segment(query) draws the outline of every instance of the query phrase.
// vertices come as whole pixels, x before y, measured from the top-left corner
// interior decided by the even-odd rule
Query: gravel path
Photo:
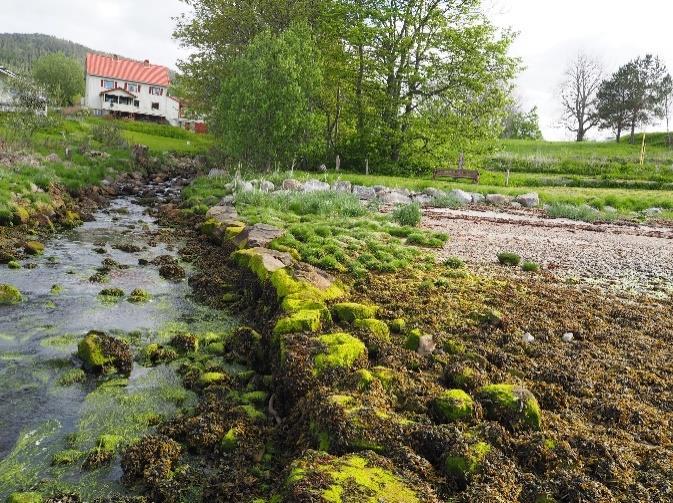
[[[547,219],[534,212],[507,212],[464,210],[429,209],[425,211],[423,225],[429,229],[448,233],[452,237],[440,253],[442,257],[457,256],[473,264],[494,264],[500,251],[514,251],[525,259],[537,262],[564,280],[575,280],[621,291],[646,292],[662,296],[673,295],[673,228],[662,226],[592,224],[562,219]]]

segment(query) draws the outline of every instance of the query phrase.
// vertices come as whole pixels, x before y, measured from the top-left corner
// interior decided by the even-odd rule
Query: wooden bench
[[[433,179],[441,178],[464,179],[469,179],[476,183],[479,183],[480,177],[480,172],[475,170],[453,169],[439,169],[434,171],[433,175]]]

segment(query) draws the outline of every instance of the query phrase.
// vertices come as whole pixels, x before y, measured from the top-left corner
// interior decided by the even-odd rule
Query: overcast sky
[[[543,131],[548,139],[563,139],[568,135],[557,126],[560,113],[558,106],[557,89],[568,61],[581,50],[603,60],[607,71],[611,72],[629,59],[648,52],[660,55],[673,70],[673,39],[670,34],[673,21],[673,3],[668,0],[646,0],[641,3],[630,0],[485,0],[492,18],[499,26],[510,26],[520,34],[513,48],[513,54],[522,57],[526,69],[518,80],[518,94],[529,108],[535,104],[539,107]],[[178,0],[1,0],[0,32],[46,33],[77,42],[97,50],[116,53],[139,60],[146,59],[175,68],[177,59],[187,54],[171,38],[174,25],[173,19],[187,8]]]

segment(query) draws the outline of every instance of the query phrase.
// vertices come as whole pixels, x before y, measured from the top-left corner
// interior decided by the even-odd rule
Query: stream
[[[82,469],[82,459],[72,464],[53,466],[54,455],[59,452],[86,453],[96,446],[101,435],[121,435],[126,444],[149,432],[158,421],[194,404],[196,396],[183,388],[175,367],[170,364],[147,369],[136,361],[129,379],[117,376],[99,380],[90,376],[83,382],[65,385],[62,380],[65,373],[80,365],[75,355],[78,343],[89,330],[102,331],[128,341],[136,356],[144,344],[151,342],[167,343],[175,333],[223,333],[235,327],[236,321],[229,313],[209,309],[192,301],[187,281],[175,282],[161,278],[157,267],[147,263],[160,256],[169,255],[177,258],[181,243],[174,238],[172,229],[161,227],[133,197],[114,199],[110,206],[97,212],[94,220],[70,231],[59,234],[46,243],[45,255],[22,262],[24,268],[14,271],[3,266],[0,270],[0,283],[14,284],[21,292],[25,300],[17,306],[0,306],[0,502],[13,492],[39,488],[78,491],[86,498],[128,493],[119,481],[121,473],[118,457],[108,466],[93,470]],[[151,294],[150,302],[135,304],[123,298],[116,301],[105,300],[98,295],[102,288],[120,288],[128,295],[133,289],[142,288]],[[104,259],[112,259],[123,266],[108,272],[109,280],[102,284],[89,281]],[[138,246],[141,251],[133,252],[128,245]],[[190,265],[181,263],[188,273]],[[170,186],[162,192],[170,195]]]

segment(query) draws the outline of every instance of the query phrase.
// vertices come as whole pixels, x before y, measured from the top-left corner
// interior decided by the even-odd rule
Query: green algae
[[[18,270],[22,268],[22,266],[18,261],[14,260],[13,260],[7,263],[8,268],[12,270]]]
[[[280,335],[293,333],[308,332],[316,333],[322,328],[322,320],[323,316],[320,310],[305,309],[296,312],[286,317],[280,319],[276,324],[273,331],[275,335]]]
[[[380,342],[391,342],[390,334],[390,330],[388,326],[385,322],[375,319],[357,319],[354,323],[355,328],[366,330],[375,339]]]
[[[75,368],[67,371],[59,377],[58,382],[59,385],[64,387],[71,386],[75,384],[84,382],[86,379],[86,375],[83,369]]]
[[[442,422],[453,422],[471,418],[474,414],[475,405],[472,397],[463,390],[456,389],[445,391],[439,396],[432,400],[431,404],[437,418]]]
[[[27,254],[35,256],[44,254],[45,249],[45,245],[37,241],[27,241],[24,245],[24,249]]]
[[[22,302],[23,298],[20,292],[17,288],[12,285],[8,284],[0,284],[0,305],[13,305],[18,304]]]
[[[238,447],[239,442],[239,438],[240,432],[238,428],[230,428],[220,442],[220,447],[225,451],[232,451]]]
[[[212,385],[220,384],[227,381],[227,374],[220,372],[206,372],[200,376],[199,380],[199,384],[204,387]]]
[[[476,472],[485,458],[491,450],[491,446],[484,442],[479,442],[468,447],[463,455],[449,454],[444,461],[444,469],[448,475],[456,477],[467,477]]]
[[[91,368],[103,368],[110,360],[110,358],[104,355],[98,336],[93,333],[86,336],[78,345],[77,355],[83,362]]]
[[[360,358],[366,355],[367,350],[363,342],[349,334],[343,333],[336,333],[332,334],[326,334],[318,337],[318,341],[325,346],[325,350],[314,357],[314,372],[320,374],[330,369],[340,368],[349,369]]]
[[[81,451],[73,449],[66,449],[58,452],[53,455],[51,463],[52,466],[65,466],[72,465],[80,461],[80,460],[87,454]]]
[[[407,335],[407,336],[404,348],[413,351],[417,351],[420,346],[420,342],[422,337],[422,332],[418,329],[412,329]]]
[[[389,327],[392,332],[394,333],[399,334],[403,333],[406,329],[406,320],[402,318],[398,318],[394,320],[393,320],[389,323]]]
[[[367,319],[374,319],[378,310],[378,306],[371,306],[350,302],[344,303],[336,303],[332,308],[335,318],[342,322],[351,323],[356,320]]]
[[[132,303],[143,303],[151,301],[151,296],[146,290],[139,288],[132,290],[127,300]]]
[[[6,503],[43,503],[43,498],[41,494],[36,492],[26,492],[24,493],[14,493],[9,496]]]
[[[487,417],[503,422],[515,428],[521,427],[540,431],[542,423],[542,416],[540,407],[536,398],[530,391],[515,385],[500,384],[485,386],[479,390],[479,399],[487,413]]]

